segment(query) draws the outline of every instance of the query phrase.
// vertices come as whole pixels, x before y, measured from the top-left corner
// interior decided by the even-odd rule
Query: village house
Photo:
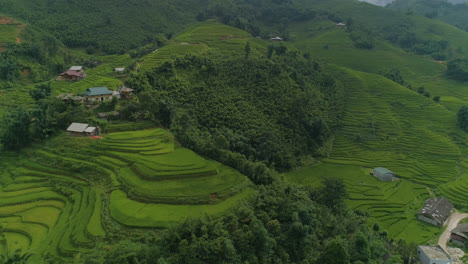
[[[371,173],[372,175],[382,181],[393,181],[395,176],[396,176],[393,172],[385,168],[381,167],[376,167]]]
[[[108,101],[112,100],[113,96],[114,93],[106,87],[97,87],[93,88],[88,88],[83,94],[87,102],[101,102]]]
[[[282,41],[284,40],[280,37],[276,36],[277,37],[270,38],[270,41]]]
[[[61,73],[57,80],[77,81],[84,80],[82,79],[86,78],[86,74],[84,71],[82,66],[73,66],[70,68],[65,72]]]
[[[442,247],[438,246],[426,246],[420,245],[417,250],[417,254],[421,264],[449,264],[453,263],[453,259],[451,257]]]
[[[134,90],[130,88],[126,87],[122,87],[119,89],[120,97],[120,98],[125,99],[131,98],[133,94],[133,92]]]
[[[436,226],[443,226],[450,214],[453,206],[447,199],[443,198],[429,198],[425,203],[422,209],[417,214],[419,220],[429,223]]]
[[[339,22],[341,23],[337,23],[336,26],[340,28],[346,27],[346,24]]]
[[[72,136],[98,136],[100,133],[100,129],[97,127],[90,126],[89,124],[81,123],[72,123],[67,129],[68,134]]]
[[[120,74],[125,72],[125,68],[115,68],[114,67],[113,72],[118,73]]]
[[[451,231],[451,240],[452,242],[461,246],[468,246],[468,223],[461,223],[463,224],[459,224],[456,228]]]

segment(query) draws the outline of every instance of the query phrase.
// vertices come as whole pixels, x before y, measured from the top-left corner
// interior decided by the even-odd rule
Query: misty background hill
[[[361,1],[370,3],[381,6],[385,6],[386,5],[393,2],[395,0],[359,0]],[[449,0],[448,2],[455,4],[464,3],[468,2],[468,0]]]

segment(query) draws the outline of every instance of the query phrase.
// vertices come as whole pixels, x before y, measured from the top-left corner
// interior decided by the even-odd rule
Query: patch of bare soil
[[[6,17],[0,17],[0,24],[6,25],[11,24],[18,24],[18,22],[10,18]]]

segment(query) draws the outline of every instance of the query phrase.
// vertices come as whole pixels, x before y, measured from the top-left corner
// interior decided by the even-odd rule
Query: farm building
[[[119,89],[120,95],[120,97],[123,99],[131,98],[134,90],[130,88],[126,87],[122,87]]]
[[[82,66],[73,66],[65,72],[61,73],[58,79],[59,80],[78,81],[82,80],[87,77]]]
[[[88,88],[83,94],[83,95],[88,102],[99,102],[108,101],[112,100],[113,96],[113,91],[110,90],[106,87],[98,87],[94,88]]]
[[[382,181],[393,181],[395,174],[391,171],[387,169],[382,167],[378,167],[373,170],[371,174],[377,178]]]
[[[442,247],[438,246],[426,246],[420,245],[417,250],[417,254],[421,264],[449,264],[453,263],[453,259],[450,256]]]
[[[451,231],[451,241],[461,246],[467,246],[468,244],[468,223],[465,223],[458,225],[456,228]]]
[[[97,127],[93,127],[88,124],[80,123],[72,123],[67,129],[68,134],[74,136],[96,136],[100,134],[100,129]]]
[[[118,73],[124,73],[125,72],[125,68],[115,68],[114,67],[113,72]]]
[[[339,22],[341,23],[337,23],[336,26],[339,27],[346,27],[346,24]]]
[[[418,219],[436,226],[442,226],[445,222],[449,216],[453,206],[447,199],[443,198],[431,198],[426,201],[423,208],[418,212]]]
[[[283,41],[283,39],[282,38],[277,36],[277,37],[270,38],[270,41]]]

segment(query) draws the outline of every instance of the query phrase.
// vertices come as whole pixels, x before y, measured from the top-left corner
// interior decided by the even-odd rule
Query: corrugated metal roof
[[[419,215],[423,215],[432,219],[436,221],[439,225],[443,225],[443,224],[450,214],[450,213],[453,208],[453,206],[447,199],[443,198],[438,199],[436,198],[429,198],[431,199],[427,199],[425,203],[423,208],[418,212]]]
[[[83,94],[83,95],[90,96],[107,95],[114,93],[106,87],[96,87],[94,88],[88,88]]]
[[[385,168],[381,167],[378,167],[374,169],[374,173],[378,173],[380,175],[384,175],[388,173],[392,173],[393,175],[393,172]]]
[[[125,71],[125,68],[114,68],[114,71],[118,72],[122,72]]]
[[[69,70],[72,71],[79,71],[83,69],[83,66],[71,66]]]
[[[96,130],[96,127],[92,127],[91,126],[87,127],[84,131],[84,132],[89,133],[95,132],[93,131]]]
[[[88,124],[80,123],[73,123],[67,128],[67,132],[77,132],[81,133],[89,126]]]

